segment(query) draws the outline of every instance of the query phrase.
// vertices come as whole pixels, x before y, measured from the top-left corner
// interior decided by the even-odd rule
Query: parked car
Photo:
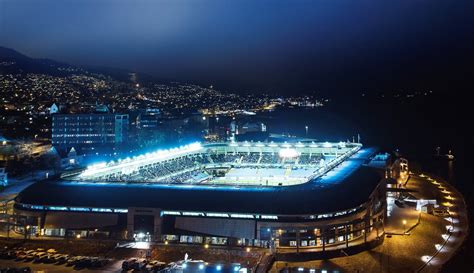
[[[450,216],[450,215],[449,211],[448,211],[444,209],[433,209],[432,213],[433,215],[442,217],[446,217]]]
[[[55,253],[57,254],[50,255],[50,261],[53,262],[57,262],[59,257],[63,254]]]
[[[75,269],[79,269],[86,268],[91,266],[91,263],[92,259],[88,257],[83,257],[77,261],[74,266]]]
[[[153,260],[148,263],[149,270],[151,270],[155,272],[164,269],[166,267],[166,263],[155,260]]]
[[[105,266],[110,261],[107,259],[100,258],[96,257],[93,257],[91,260],[90,268],[91,267],[95,268],[99,268]]]
[[[46,263],[54,263],[55,261],[54,255],[56,254],[54,254],[48,253],[45,258],[44,256],[42,260],[41,261],[41,262]]]
[[[20,261],[26,258],[27,256],[26,252],[24,251],[16,251],[15,253],[16,257],[15,259],[16,261]]]
[[[43,262],[46,257],[47,259],[48,254],[45,252],[40,252],[36,254],[33,261],[34,263],[38,263]]]
[[[122,269],[125,270],[136,269],[134,268],[138,267],[138,260],[135,258],[131,258],[131,259],[123,261],[122,265]]]
[[[70,260],[70,256],[66,254],[59,254],[60,256],[56,258],[56,263],[59,264],[63,264],[67,262],[68,260],[69,258]]]
[[[80,256],[74,256],[72,257],[71,257],[67,260],[66,265],[69,266],[73,266],[84,257]]]
[[[34,251],[30,251],[25,254],[27,254],[25,258],[24,257],[24,261],[28,262],[34,260],[35,256],[37,253],[37,251],[33,250]]]
[[[405,205],[404,202],[399,200],[395,200],[394,202],[396,206],[397,204],[397,206],[402,208],[406,206]]]

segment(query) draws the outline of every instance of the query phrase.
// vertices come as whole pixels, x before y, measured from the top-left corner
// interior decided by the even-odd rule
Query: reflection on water
[[[454,171],[453,164],[454,166],[454,161],[448,161],[448,171],[447,180],[452,184],[455,180]]]

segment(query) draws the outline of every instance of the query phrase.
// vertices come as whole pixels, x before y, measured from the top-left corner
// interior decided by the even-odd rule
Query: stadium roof
[[[233,187],[211,186],[147,184],[80,183],[76,182],[50,180],[33,184],[18,195],[16,201],[25,204],[47,206],[87,207],[112,208],[145,207],[160,208],[164,210],[202,212],[245,213],[283,215],[298,215],[317,214],[340,211],[356,207],[366,202],[368,198],[380,181],[382,177],[380,170],[365,165],[376,150],[372,149],[363,149],[325,175],[313,181],[303,184],[293,186],[271,187]]]

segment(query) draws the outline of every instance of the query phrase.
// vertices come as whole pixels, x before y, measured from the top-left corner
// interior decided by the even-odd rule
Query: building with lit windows
[[[253,142],[230,143],[192,144],[178,148],[153,152],[131,158],[95,164],[80,172],[66,173],[60,178],[32,185],[17,196],[15,205],[16,213],[37,219],[35,228],[39,234],[61,236],[72,235],[91,236],[98,233],[107,237],[157,241],[172,243],[230,245],[274,247],[280,251],[327,251],[333,248],[341,248],[364,244],[378,240],[383,233],[386,214],[386,188],[389,157],[377,157],[375,148],[364,148],[361,144],[348,142],[332,143],[299,142],[295,143]]]
[[[110,148],[116,145],[127,141],[129,125],[129,117],[125,114],[99,113],[94,113],[90,114],[56,114],[52,115],[52,145],[59,149],[67,150],[71,148],[81,149],[83,151],[87,151],[92,153],[96,150],[102,148]]]

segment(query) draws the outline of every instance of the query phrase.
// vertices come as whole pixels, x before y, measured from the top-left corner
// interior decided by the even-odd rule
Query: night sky
[[[32,57],[48,58],[73,64],[107,66],[148,73],[159,78],[189,81],[238,92],[250,91],[281,92],[344,92],[404,90],[434,90],[459,92],[473,88],[474,67],[474,0],[410,0],[390,1],[370,0],[326,0],[290,1],[240,0],[236,1],[210,0],[137,0],[0,0],[0,46],[10,47]]]

